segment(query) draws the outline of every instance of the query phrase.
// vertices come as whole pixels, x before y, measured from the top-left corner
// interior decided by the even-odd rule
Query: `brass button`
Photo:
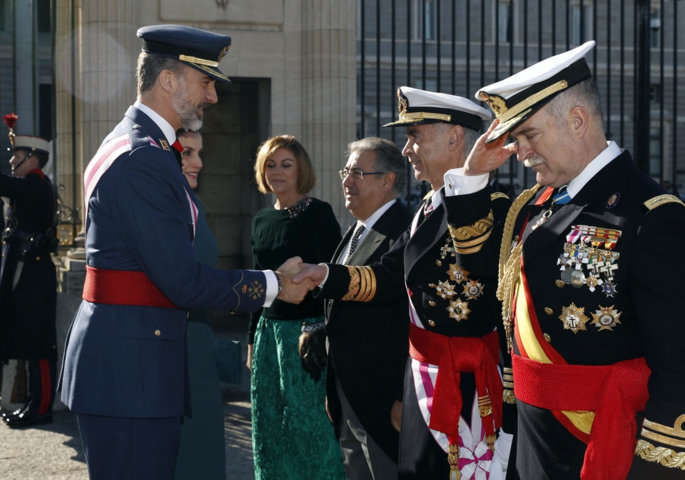
[[[565,282],[562,280],[559,279],[555,280],[555,285],[559,288],[563,288],[565,286]]]
[[[443,266],[442,265],[442,264],[441,260],[437,259],[435,261],[435,265],[439,267]]]
[[[547,315],[552,315],[554,314],[554,310],[553,309],[549,307],[545,307],[544,310]]]
[[[188,311],[186,314],[186,318],[188,321],[190,317],[190,313]]]
[[[545,333],[544,332],[543,336],[545,340],[549,343],[551,343],[551,336],[549,334]]]
[[[436,326],[436,322],[432,320],[428,320],[428,322],[429,326],[434,327]]]
[[[161,335],[161,331],[158,329],[157,328],[154,332],[154,335],[158,337]]]
[[[40,261],[40,256],[36,256],[35,259],[36,261]]]
[[[435,301],[431,300],[430,301],[429,299],[428,304],[431,307],[435,307],[437,305]]]

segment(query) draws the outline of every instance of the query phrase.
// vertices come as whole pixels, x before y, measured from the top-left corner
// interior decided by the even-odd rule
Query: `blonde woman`
[[[275,300],[272,306],[254,314],[251,321],[248,345],[248,366],[251,370],[252,425],[255,474],[256,480],[342,479],[344,475],[340,451],[332,427],[325,413],[325,379],[314,380],[303,370],[298,353],[298,339],[302,326],[323,322],[323,301],[309,295],[300,305],[294,305]],[[314,187],[315,177],[307,152],[294,136],[280,135],[267,140],[259,147],[255,169],[255,178],[260,192],[274,194],[274,205],[259,211],[252,221],[252,249],[256,268],[277,267],[290,257],[301,256],[305,262],[314,263],[329,261],[341,238],[339,225],[329,204],[306,194]]]

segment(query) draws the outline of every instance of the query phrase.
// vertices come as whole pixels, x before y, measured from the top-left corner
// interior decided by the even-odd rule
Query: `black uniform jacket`
[[[54,217],[55,213],[55,195],[50,180],[37,169],[22,178],[15,178],[0,174],[0,196],[9,197],[11,202],[11,217],[7,223],[2,242],[2,257],[0,267],[0,359],[15,358],[25,359],[52,358],[56,353],[55,313],[56,303],[56,276],[50,253],[55,245]]]
[[[514,232],[519,234],[527,218],[528,224],[523,233],[523,267],[538,320],[545,339],[569,364],[604,365],[644,356],[651,370],[644,428],[638,428],[638,445],[630,478],[682,478],[685,453],[682,425],[685,411],[685,351],[683,344],[685,325],[681,318],[685,309],[685,255],[682,244],[685,233],[685,206],[674,197],[660,205],[649,200],[664,194],[659,186],[635,167],[629,154],[625,151],[596,174],[568,204],[559,207],[546,222],[532,229],[550,202],[534,206],[543,189],[527,203],[518,216]],[[518,413],[517,470],[521,479],[578,479],[586,445],[569,433],[549,411],[517,401]],[[609,255],[613,252],[613,279],[607,283],[607,273],[600,275],[601,284],[595,286],[586,263],[571,269],[582,272],[585,278],[573,281],[561,269],[560,256],[567,250],[573,253],[575,233],[592,232],[591,227],[604,228],[604,233],[621,231],[617,242],[598,245]],[[672,453],[665,454],[654,447],[664,447]]]
[[[488,187],[486,198],[478,194],[455,197],[443,197],[440,205],[421,220],[413,236],[407,232],[380,261],[368,267],[372,272],[370,289],[364,289],[365,276],[361,274],[362,292],[372,291],[374,295],[355,295],[355,273],[343,265],[329,265],[329,276],[322,293],[326,298],[341,298],[378,304],[400,303],[405,290],[405,281],[421,323],[426,330],[448,336],[479,337],[491,333],[500,323],[500,304],[496,297],[498,253],[504,218],[510,202],[504,194],[493,192]],[[464,394],[473,393],[473,376],[465,373],[462,377],[462,389],[469,384]],[[469,419],[470,408],[463,408],[462,415]],[[479,207],[471,208],[472,202],[481,202]]]
[[[367,432],[389,457],[396,460],[398,435],[390,422],[390,411],[394,400],[401,400],[404,368],[408,352],[408,312],[406,300],[384,305],[326,300],[326,328],[329,344],[329,373],[327,379],[327,392],[330,409],[337,427],[342,420],[339,410],[331,404],[337,399],[335,380],[339,382],[349,403]],[[410,218],[406,208],[397,200],[373,225],[346,264],[353,265],[362,265],[375,262],[396,243],[408,226]],[[332,257],[336,263],[348,244],[354,228],[350,226]]]

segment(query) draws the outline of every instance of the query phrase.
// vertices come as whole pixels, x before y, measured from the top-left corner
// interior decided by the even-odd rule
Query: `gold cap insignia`
[[[408,101],[406,97],[402,94],[401,89],[397,89],[398,103],[398,111],[400,115],[405,114],[407,110],[408,106]]]
[[[498,117],[507,110],[507,106],[505,100],[498,96],[491,96],[484,92],[481,92],[480,96],[482,100],[486,102],[491,109]]]
[[[227,54],[230,49],[230,45],[228,45],[221,50],[218,56],[217,61],[221,61],[222,58]]]

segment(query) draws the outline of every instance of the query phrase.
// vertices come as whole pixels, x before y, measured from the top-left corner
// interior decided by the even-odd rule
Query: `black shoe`
[[[27,410],[16,415],[8,416],[5,422],[10,428],[22,428],[52,423],[52,416],[51,412],[41,415],[37,414],[35,411]]]
[[[26,405],[24,407],[10,411],[11,410],[2,409],[2,412],[0,412],[0,417],[5,423],[7,422],[9,418],[18,416],[19,415],[26,409]]]

